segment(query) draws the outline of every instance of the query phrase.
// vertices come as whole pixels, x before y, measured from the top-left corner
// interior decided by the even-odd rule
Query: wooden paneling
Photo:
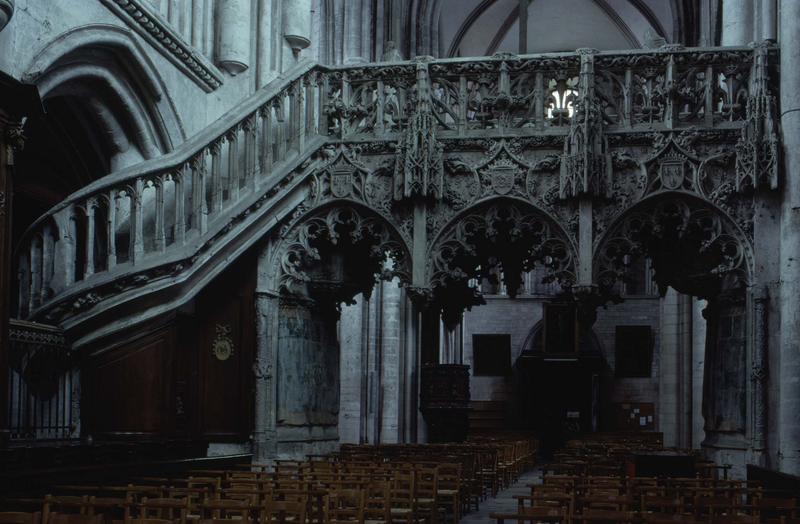
[[[133,338],[94,357],[89,358],[82,375],[85,432],[97,436],[121,434],[162,435],[169,432],[172,409],[170,390],[172,385],[172,368],[174,344],[174,326],[168,325],[149,334]]]
[[[200,435],[213,440],[246,440],[252,428],[253,412],[253,370],[255,335],[255,261],[250,265],[245,260],[240,262],[205,290],[198,301],[196,316],[196,344],[190,350],[196,351],[197,375],[197,423]],[[227,339],[232,346],[233,352],[226,358],[217,356],[214,351],[215,341],[221,344]]]
[[[253,368],[255,341],[255,259],[244,256],[202,291],[195,300],[173,316],[164,318],[159,326],[143,325],[133,327],[128,333],[115,336],[104,345],[92,348],[83,365],[83,408],[84,432],[96,437],[113,436],[134,438],[171,437],[194,440],[246,442],[253,427]],[[228,337],[234,352],[227,358],[221,359],[213,353],[215,339]]]

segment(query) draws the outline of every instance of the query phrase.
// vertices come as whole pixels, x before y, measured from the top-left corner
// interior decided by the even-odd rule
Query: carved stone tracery
[[[514,297],[521,284],[522,274],[532,269],[537,264],[544,264],[548,273],[547,281],[557,281],[566,287],[575,281],[575,260],[574,249],[558,226],[540,212],[508,200],[503,200],[459,217],[455,222],[446,228],[430,249],[427,272],[432,292],[434,306],[442,310],[445,323],[450,326],[457,323],[462,311],[483,302],[479,291],[472,286],[470,280],[495,279],[495,270],[501,270],[509,296]]]
[[[325,302],[336,307],[342,302],[349,303],[358,292],[370,293],[377,277],[389,278],[398,277],[402,283],[410,280],[410,261],[407,248],[398,236],[382,218],[351,205],[341,205],[312,212],[301,220],[290,230],[278,260],[280,272],[279,281],[279,290],[291,297]]]
[[[603,293],[613,295],[615,283],[624,279],[634,260],[645,255],[651,259],[655,273],[654,277],[663,295],[669,285],[682,293],[704,298],[715,296],[724,290],[741,289],[749,284],[752,271],[752,250],[750,241],[724,214],[698,199],[674,194],[646,200],[627,213],[600,243],[596,251],[597,265],[596,279]]]

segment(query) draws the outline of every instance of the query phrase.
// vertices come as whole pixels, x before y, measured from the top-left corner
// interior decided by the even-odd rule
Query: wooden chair
[[[392,521],[407,522],[405,523],[410,524],[415,520],[416,514],[416,503],[415,505],[416,491],[415,485],[416,476],[413,469],[399,468],[393,472],[391,481],[389,486],[390,510]]]
[[[457,463],[443,463],[438,466],[437,503],[446,519],[448,513],[453,517],[452,523],[456,524],[460,521],[461,515],[461,476],[462,472],[461,465]]]
[[[333,491],[329,494],[326,511],[327,517],[327,524],[344,524],[353,523],[364,524],[365,492],[359,489],[355,490],[347,489]]]
[[[0,524],[42,524],[42,514],[39,512],[0,512]]]
[[[363,515],[365,524],[391,524],[393,521],[391,510],[390,483],[380,481],[376,482],[374,481],[369,483],[365,491],[365,503]]]
[[[563,509],[555,508],[525,508],[525,511],[514,513],[490,513],[490,518],[495,519],[498,524],[504,524],[504,520],[511,520],[519,522],[517,523],[529,522],[533,524],[538,523],[565,523],[569,522],[569,518]]]
[[[760,520],[758,516],[753,515],[731,514],[727,514],[723,515],[716,515],[712,516],[709,522],[712,524],[759,524]]]
[[[103,516],[106,521],[121,517],[124,519],[128,514],[131,498],[105,497],[92,496],[88,498],[86,514],[90,516],[97,515]]]
[[[684,501],[679,497],[675,498],[673,497],[641,495],[640,510],[643,512],[654,512],[664,514],[678,514],[683,512],[685,508]]]
[[[423,516],[427,518],[431,524],[439,524],[438,483],[438,467],[434,466],[420,466],[415,471],[415,506],[417,516]]]
[[[580,513],[573,516],[573,522],[596,522],[615,523],[619,524],[624,523],[634,523],[638,521],[638,514],[634,511],[624,511],[604,509],[600,509],[584,508]]]
[[[307,514],[307,506],[305,502],[289,501],[267,500],[265,503],[261,512],[260,524],[300,524],[306,522]]]
[[[785,517],[789,519],[795,519],[797,516],[797,500],[793,499],[758,496],[753,501],[752,506],[755,513],[763,518],[768,517],[776,518]]]
[[[202,520],[226,520],[239,519],[243,521],[249,520],[250,510],[253,506],[257,507],[257,504],[253,505],[247,500],[225,499],[207,500],[201,507],[203,516]]]
[[[138,515],[138,519],[154,519],[167,520],[181,524],[185,524],[187,520],[189,512],[189,498],[149,498],[145,497],[138,505],[139,510]]]
[[[704,522],[698,520],[692,515],[684,515],[676,513],[671,513],[645,512],[640,514],[642,521],[648,524],[701,524]]]
[[[104,520],[102,515],[69,514],[51,513],[48,518],[48,522],[42,524],[104,524]]]
[[[42,515],[42,519],[45,524],[50,512],[87,514],[88,509],[88,504],[89,496],[84,496],[66,495],[56,496],[48,494],[44,496]]]

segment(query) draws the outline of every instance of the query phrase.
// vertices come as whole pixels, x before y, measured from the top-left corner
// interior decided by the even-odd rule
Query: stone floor
[[[517,502],[513,497],[515,495],[525,495],[530,494],[530,490],[526,485],[541,483],[541,476],[542,472],[540,468],[537,468],[522,475],[518,481],[506,489],[499,492],[496,498],[486,500],[481,503],[479,511],[469,513],[461,519],[460,524],[467,524],[490,523],[495,522],[488,516],[492,513],[499,512],[512,512],[516,510]]]

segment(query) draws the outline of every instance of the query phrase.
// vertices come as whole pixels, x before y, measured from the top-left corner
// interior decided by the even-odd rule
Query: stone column
[[[300,52],[311,44],[311,0],[284,0],[282,8],[283,20],[283,36],[297,58]]]
[[[272,292],[256,291],[256,329],[257,345],[256,356],[253,368],[255,379],[255,410],[253,440],[253,462],[262,464],[277,457],[276,408],[277,392],[275,375],[277,367],[277,339],[278,335],[277,320],[279,301],[279,294]]]
[[[659,423],[659,431],[663,433],[664,446],[679,446],[679,413],[678,408],[679,404],[680,378],[679,364],[678,362],[680,350],[679,317],[679,295],[674,289],[669,288],[665,296],[660,300],[661,304],[660,346],[659,407],[657,415]]]
[[[216,15],[217,19],[218,42],[217,63],[232,75],[236,75],[246,70],[250,64],[250,49],[251,27],[250,23],[251,7],[251,0],[218,0]]]
[[[740,46],[745,45],[754,40],[753,36],[753,21],[754,7],[753,0],[723,0],[722,5],[722,40],[721,44],[724,46]]]
[[[260,0],[258,5],[257,22],[257,35],[256,56],[257,78],[257,87],[259,88],[264,86],[278,74],[275,67],[273,56],[273,50],[277,25],[275,18],[276,7],[271,0]]]
[[[753,345],[751,359],[751,378],[753,390],[753,405],[752,409],[753,417],[752,431],[754,459],[760,463],[761,456],[766,446],[767,428],[767,403],[766,384],[768,368],[768,318],[769,298],[765,289],[754,291],[753,296],[754,305],[753,310]]]
[[[760,15],[761,19],[761,23],[760,40],[776,41],[777,37],[777,0],[761,0],[760,5],[761,11]]]
[[[15,152],[21,150],[24,142],[24,136],[22,132],[23,115],[38,114],[41,104],[35,87],[23,85],[7,76],[0,74],[0,447],[4,447],[8,436],[8,381],[9,319],[12,313],[11,307],[12,269],[12,217],[14,158]],[[13,11],[13,2],[0,1],[0,29],[7,23]]]
[[[401,349],[402,340],[401,333],[401,306],[402,294],[396,279],[390,282],[384,283],[382,295],[383,302],[382,335],[382,375],[381,379],[382,387],[381,397],[382,401],[381,441],[387,443],[396,443],[402,441],[399,431],[399,417],[401,402],[401,389],[400,385],[403,353]]]
[[[800,82],[800,4],[797,0],[781,0],[780,34],[780,108],[785,172],[781,221],[780,276],[780,391],[777,405],[779,421],[779,465],[781,470],[793,474],[800,474],[800,370],[800,92],[797,88]]]
[[[362,48],[362,23],[364,23],[362,16],[362,0],[346,0],[344,7],[344,48],[343,59],[344,63],[355,63],[364,61],[364,56]]]
[[[362,414],[363,410],[362,399],[366,378],[362,372],[363,334],[365,298],[360,294],[355,297],[355,304],[342,306],[339,324],[339,338],[341,354],[340,363],[340,410],[339,415],[340,443],[360,443],[362,432]]]
[[[705,363],[706,337],[706,322],[702,312],[706,305],[704,300],[695,298],[692,302],[692,385],[692,438],[691,447],[698,450],[705,437],[704,427],[705,423],[702,413],[704,369]]]

